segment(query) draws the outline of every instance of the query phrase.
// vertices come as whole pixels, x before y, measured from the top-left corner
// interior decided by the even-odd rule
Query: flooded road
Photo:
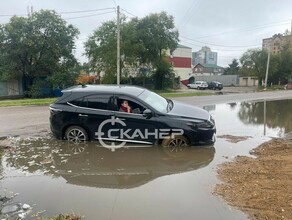
[[[79,145],[70,144],[64,141],[58,141],[48,135],[47,137],[27,139],[13,139],[15,148],[2,155],[1,176],[1,196],[14,196],[8,203],[15,203],[28,204],[33,208],[25,219],[32,219],[31,215],[38,212],[42,212],[42,216],[50,216],[62,213],[74,213],[82,216],[86,219],[206,219],[247,219],[246,215],[241,212],[227,206],[223,200],[211,194],[217,181],[216,175],[216,166],[223,162],[231,160],[238,155],[249,155],[250,150],[273,137],[280,137],[292,131],[292,115],[290,111],[292,107],[292,100],[281,100],[283,101],[249,102],[213,105],[204,107],[215,118],[217,129],[217,140],[213,146],[188,148],[177,152],[172,152],[159,146],[143,147],[127,146],[127,148],[118,149],[114,152],[100,146],[95,142]]]

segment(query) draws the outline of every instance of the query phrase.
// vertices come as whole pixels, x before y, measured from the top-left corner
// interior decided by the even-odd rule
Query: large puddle
[[[1,197],[14,197],[4,204],[29,204],[33,209],[26,215],[26,219],[36,219],[30,216],[39,212],[41,216],[50,216],[62,213],[74,213],[82,216],[86,219],[168,219],[247,219],[244,214],[227,206],[223,200],[211,194],[213,187],[218,181],[216,177],[216,166],[224,161],[231,160],[238,155],[247,155],[250,150],[273,137],[278,137],[292,131],[292,100],[284,100],[282,101],[235,103],[203,107],[210,112],[216,121],[217,129],[217,140],[214,146],[200,148],[194,147],[177,152],[172,152],[159,146],[145,147],[126,146],[113,152],[100,146],[96,142],[80,145],[73,145],[63,141],[58,141],[51,137],[27,139],[14,139],[16,148],[2,155],[1,177]]]

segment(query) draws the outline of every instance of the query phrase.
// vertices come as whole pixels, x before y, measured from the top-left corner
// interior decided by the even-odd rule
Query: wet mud
[[[292,142],[286,139],[274,139],[261,145],[250,153],[257,157],[255,158],[239,156],[233,161],[220,165],[217,172],[220,179],[224,182],[217,185],[215,189],[215,194],[224,198],[228,203],[230,205],[234,206],[247,213],[251,219],[292,219],[292,146]]]

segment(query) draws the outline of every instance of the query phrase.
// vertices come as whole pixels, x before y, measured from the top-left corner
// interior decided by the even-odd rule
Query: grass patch
[[[276,85],[272,86],[267,86],[267,88],[265,88],[264,86],[260,86],[256,89],[261,92],[264,91],[272,91],[285,90],[284,87],[284,85]]]
[[[55,98],[45,98],[41,99],[23,99],[5,100],[1,100],[0,103],[0,107],[17,106],[37,105],[41,106],[42,105],[48,105],[55,101],[57,99]]]
[[[61,214],[59,215],[54,217],[46,218],[41,218],[39,219],[46,220],[81,220],[81,217],[74,214],[67,215]]]
[[[14,99],[0,100],[0,107],[19,106],[25,106],[38,105],[36,106],[48,105],[54,102],[57,98],[49,98],[31,99],[27,98],[25,99]],[[175,90],[161,90],[157,91],[153,91],[160,95],[166,98],[183,97],[197,96],[201,96],[212,95],[212,93],[202,92],[179,92]]]
[[[184,97],[199,96],[204,96],[213,95],[212,93],[202,92],[184,92],[186,93],[180,92],[176,92],[178,93],[157,93],[160,95],[166,98]]]
[[[167,89],[163,90],[150,90],[152,91],[159,94],[164,93],[177,93],[177,90],[170,89]]]

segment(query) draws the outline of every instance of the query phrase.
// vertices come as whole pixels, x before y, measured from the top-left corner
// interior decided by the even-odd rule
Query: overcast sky
[[[0,24],[8,22],[11,15],[27,15],[27,11],[28,6],[33,6],[34,11],[45,9],[54,10],[62,15],[67,22],[73,24],[79,29],[81,33],[77,42],[76,56],[81,62],[88,61],[82,54],[84,52],[83,43],[87,37],[105,21],[116,19],[115,7],[119,5],[123,14],[130,18],[136,16],[141,18],[151,13],[158,13],[164,10],[169,14],[174,16],[176,26],[179,31],[181,44],[191,47],[193,51],[197,51],[203,46],[209,46],[212,51],[218,52],[218,65],[225,67],[231,62],[233,58],[240,58],[245,51],[250,48],[261,47],[262,39],[270,37],[277,33],[284,33],[286,29],[291,30],[292,8],[292,0],[194,0],[146,0],[142,1],[134,0],[8,0],[0,0],[1,4],[0,9]],[[61,12],[70,12],[94,10],[96,9],[107,9],[88,12],[82,12],[66,14]]]

